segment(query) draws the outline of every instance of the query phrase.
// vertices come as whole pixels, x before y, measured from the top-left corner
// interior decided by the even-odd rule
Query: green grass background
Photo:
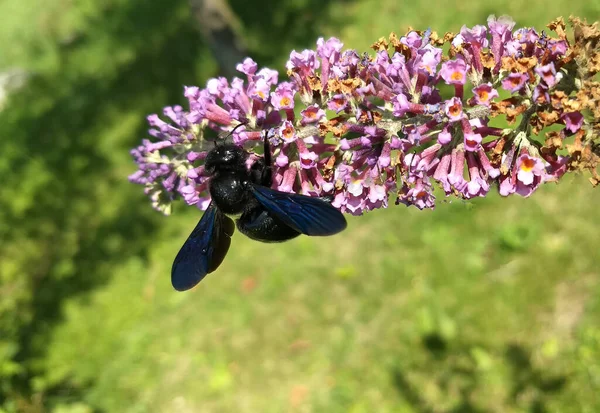
[[[27,85],[10,98],[0,116],[0,412],[53,412],[57,413],[132,412],[600,412],[600,194],[581,177],[567,177],[557,186],[548,184],[529,199],[491,197],[469,201],[439,202],[435,212],[395,207],[350,219],[348,231],[327,239],[300,238],[279,246],[260,244],[236,235],[224,265],[190,293],[175,293],[170,286],[169,273],[173,258],[200,216],[196,210],[180,205],[168,219],[152,211],[140,188],[125,181],[135,168],[127,151],[146,135],[145,115],[182,101],[182,85],[204,85],[207,78],[216,75],[216,64],[196,31],[186,1],[104,0],[3,0],[0,4],[0,70],[19,67],[30,73]],[[361,51],[392,30],[402,34],[408,26],[456,31],[463,25],[484,24],[489,14],[511,14],[519,25],[533,25],[540,29],[553,17],[573,15],[600,20],[599,1],[466,1],[324,0],[260,1],[230,0],[252,55],[263,65],[282,69],[290,50],[311,47],[318,36],[336,36]]]

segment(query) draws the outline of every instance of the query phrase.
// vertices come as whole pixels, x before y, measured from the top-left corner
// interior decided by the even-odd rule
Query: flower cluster
[[[246,78],[210,78],[205,88],[186,87],[184,94],[190,103],[187,111],[178,106],[165,108],[163,120],[156,115],[148,116],[151,138],[131,152],[140,169],[129,177],[132,182],[143,184],[155,207],[169,214],[171,201],[181,195],[187,203],[205,209],[209,201],[208,187],[209,179],[202,164],[209,147],[204,143],[231,134],[233,142],[253,152],[267,135],[274,150],[274,189],[312,195],[329,195],[338,209],[354,214],[387,206],[391,195],[397,204],[413,205],[421,209],[435,207],[434,188],[464,199],[485,196],[494,185],[502,196],[514,194],[529,197],[542,183],[557,181],[567,171],[589,169],[593,185],[600,183],[597,167],[600,160],[600,85],[596,75],[600,70],[600,30],[574,17],[570,20],[574,36],[568,39],[561,17],[548,25],[555,36],[529,28],[515,29],[511,18],[490,16],[486,26],[463,27],[458,34],[412,31],[400,38],[393,34],[374,43],[374,56],[347,49],[335,38],[317,40],[316,50],[292,51],[286,66],[288,79],[280,82],[276,70],[260,69],[250,57],[236,67]],[[448,42],[448,53],[441,48]]]

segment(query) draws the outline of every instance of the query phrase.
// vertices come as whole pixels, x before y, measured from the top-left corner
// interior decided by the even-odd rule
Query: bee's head
[[[222,144],[217,146],[208,152],[205,162],[206,171],[212,174],[215,171],[219,169],[224,169],[245,168],[245,162],[247,158],[247,153],[244,149],[232,144]]]

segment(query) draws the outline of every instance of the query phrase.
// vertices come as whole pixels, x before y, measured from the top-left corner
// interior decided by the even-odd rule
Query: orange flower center
[[[461,111],[461,106],[457,104],[450,106],[449,111],[449,112],[452,116],[456,116],[460,115]]]
[[[452,80],[457,81],[462,81],[464,78],[462,72],[460,72],[456,71],[452,73],[451,78]]]
[[[479,143],[475,140],[467,139],[465,141],[466,146],[470,148],[476,148],[478,144]]]
[[[294,128],[289,126],[283,130],[283,138],[287,140],[289,140],[293,138],[294,132]]]
[[[484,101],[488,101],[489,99],[489,93],[485,90],[480,90],[482,91],[478,91],[478,93],[480,100]]]
[[[344,100],[340,98],[335,98],[337,99],[332,99],[332,101],[336,106],[340,107],[344,104]]]
[[[291,100],[287,97],[283,97],[280,101],[280,106],[289,106],[291,102]]]
[[[300,158],[301,163],[304,165],[309,166],[311,165],[313,161],[310,159],[304,158]]]
[[[518,77],[512,77],[514,78],[509,78],[510,83],[514,86],[518,86],[520,83],[520,78]]]
[[[522,160],[521,164],[520,169],[526,172],[529,172],[534,168],[535,164],[535,160],[530,158],[526,158]]]

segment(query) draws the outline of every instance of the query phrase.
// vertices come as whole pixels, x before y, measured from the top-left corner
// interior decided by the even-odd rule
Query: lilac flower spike
[[[495,186],[501,195],[531,196],[542,183],[558,181],[566,172],[581,169],[589,170],[593,185],[600,183],[597,166],[600,161],[600,84],[594,77],[600,70],[600,30],[573,17],[574,42],[569,40],[561,17],[547,25],[557,36],[553,37],[530,28],[516,28],[511,18],[490,16],[486,26],[462,27],[459,34],[446,34],[442,39],[433,31],[411,31],[401,38],[393,34],[374,43],[374,56],[345,48],[337,38],[318,39],[315,50],[292,51],[286,64],[287,78],[282,80],[277,71],[261,67],[249,57],[236,66],[241,75],[230,80],[221,77],[208,80],[205,87],[190,86],[183,88],[189,107],[165,107],[162,116],[148,115],[149,137],[130,153],[139,167],[128,179],[143,186],[154,207],[168,215],[172,201],[178,198],[203,210],[209,205],[208,176],[202,164],[211,145],[204,141],[231,134],[231,141],[250,150],[248,168],[258,159],[265,133],[274,151],[274,188],[314,196],[329,195],[335,208],[356,215],[388,205],[392,196],[396,203],[423,209],[435,207],[435,187],[440,187],[445,195],[467,199],[486,196]],[[491,118],[505,117],[511,128],[492,127]],[[449,42],[449,51],[445,53],[444,44]]]

